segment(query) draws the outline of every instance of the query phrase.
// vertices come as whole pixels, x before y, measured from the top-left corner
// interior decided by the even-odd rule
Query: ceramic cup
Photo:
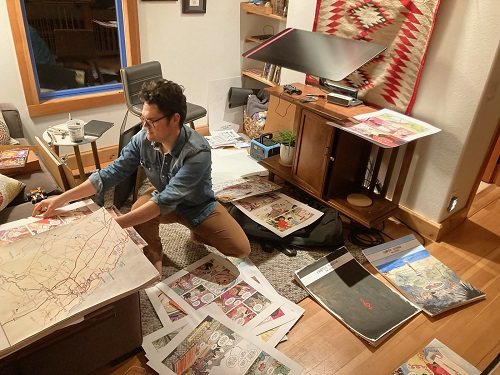
[[[73,142],[77,142],[77,143],[82,141],[84,137],[84,128],[85,122],[82,120],[77,119],[73,119],[66,122],[69,134],[70,141]]]

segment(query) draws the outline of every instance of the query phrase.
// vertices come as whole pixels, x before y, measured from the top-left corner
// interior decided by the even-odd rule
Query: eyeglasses
[[[154,120],[145,118],[142,116],[140,116],[140,121],[141,119],[142,124],[146,124],[150,126],[154,126],[155,123],[163,119],[169,117],[166,115],[164,116]]]

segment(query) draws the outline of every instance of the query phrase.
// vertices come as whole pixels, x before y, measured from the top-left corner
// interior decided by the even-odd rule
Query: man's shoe
[[[271,243],[263,241],[261,241],[260,244],[262,248],[263,251],[267,253],[272,253],[274,251],[275,247]]]
[[[278,250],[279,251],[286,255],[291,257],[292,256],[296,256],[297,254],[297,250],[293,248],[279,247]]]

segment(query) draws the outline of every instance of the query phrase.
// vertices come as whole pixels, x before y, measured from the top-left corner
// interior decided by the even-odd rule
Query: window
[[[121,84],[110,69],[102,69],[89,59],[71,61],[71,48],[64,50],[65,45],[71,44],[71,38],[76,38],[80,41],[87,39],[91,58],[96,53],[100,60],[115,67],[116,72],[122,66],[134,65],[140,63],[140,54],[138,30],[137,7],[136,0],[116,1],[116,23],[109,22],[114,27],[108,29],[108,21],[113,21],[113,17],[105,6],[98,14],[103,19],[94,21],[95,17],[88,13],[90,3],[105,3],[110,1],[73,0],[67,7],[75,5],[80,13],[72,19],[71,13],[76,11],[65,9],[59,10],[61,2],[42,0],[34,1],[20,0],[7,2],[14,42],[28,109],[31,116],[36,116],[121,103],[124,99]],[[47,20],[39,20],[41,12],[35,9],[41,3],[46,3],[45,7],[53,6],[54,14],[61,13],[63,21],[52,21],[47,27]],[[55,53],[55,38],[58,38],[58,54]],[[40,42],[46,44],[41,49],[37,48]],[[34,48],[38,54],[36,62],[33,52]],[[34,12],[38,17],[31,16]],[[54,74],[55,69],[59,70]]]

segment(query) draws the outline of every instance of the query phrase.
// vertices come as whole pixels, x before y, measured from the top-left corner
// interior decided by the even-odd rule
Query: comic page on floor
[[[158,355],[155,359],[150,358],[148,365],[156,371],[163,374],[200,373],[217,375],[222,374],[272,374],[293,375],[302,373],[302,367],[298,364],[277,350],[251,335],[245,328],[240,326],[212,306],[205,310],[205,314],[199,322],[191,321],[165,346],[158,351]]]
[[[311,224],[321,217],[323,213],[313,208],[282,193],[268,193],[242,199],[232,202],[236,207],[253,220],[279,236],[284,237],[294,232]]]

